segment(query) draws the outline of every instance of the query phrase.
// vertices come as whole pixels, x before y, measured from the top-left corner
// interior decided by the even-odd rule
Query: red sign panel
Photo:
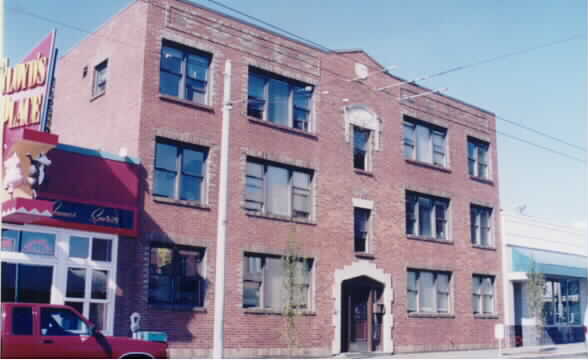
[[[3,127],[3,142],[7,151],[5,157],[9,154],[15,139],[21,138],[22,130],[26,128],[43,131],[47,116],[49,97],[53,79],[56,58],[55,43],[55,32],[52,32],[24,58],[23,62],[7,69],[0,77],[0,122]]]

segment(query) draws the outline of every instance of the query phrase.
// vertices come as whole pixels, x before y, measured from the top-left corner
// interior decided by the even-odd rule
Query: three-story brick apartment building
[[[343,352],[402,352],[493,347],[494,324],[501,321],[500,237],[496,216],[499,206],[494,114],[440,94],[411,97],[429,91],[391,75],[363,51],[326,51],[186,1],[178,0],[151,0],[132,3],[60,59],[52,128],[64,143],[81,144],[140,158],[143,165],[140,233],[135,243],[119,251],[119,272],[114,331],[127,336],[130,313],[137,311],[143,316],[142,327],[168,332],[173,357],[212,355],[216,273],[215,269],[222,118],[225,62],[232,61],[227,234],[225,259],[224,356],[280,355],[287,352],[283,288],[285,271],[281,257],[294,246],[303,259],[295,262],[298,272],[296,310],[297,354],[327,355]]]

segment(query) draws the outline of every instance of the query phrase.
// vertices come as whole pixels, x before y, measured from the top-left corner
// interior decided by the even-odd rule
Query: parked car
[[[25,303],[2,303],[0,321],[0,358],[118,358],[127,359],[150,358],[167,358],[167,343],[162,342],[144,341],[123,337],[105,336],[89,321],[71,307],[60,305]]]

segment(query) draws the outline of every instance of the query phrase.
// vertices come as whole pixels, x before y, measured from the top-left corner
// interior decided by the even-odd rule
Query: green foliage
[[[296,236],[295,224],[288,236],[288,241],[286,250],[282,257],[283,273],[283,305],[282,314],[285,320],[285,324],[284,335],[288,344],[289,354],[291,357],[298,344],[297,332],[296,325],[296,320],[302,313],[304,309],[303,305],[305,293],[302,285],[304,281],[304,265],[307,260],[302,254]]]
[[[545,279],[543,274],[537,271],[537,267],[535,262],[533,259],[527,275],[527,298],[529,313],[535,319],[536,333],[538,344],[540,340],[543,328],[544,310],[544,295]]]

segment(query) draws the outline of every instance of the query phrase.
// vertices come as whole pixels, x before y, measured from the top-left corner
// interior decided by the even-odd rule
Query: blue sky
[[[420,84],[432,88],[448,88],[447,94],[491,111],[499,116],[584,147],[587,141],[586,72],[586,2],[582,0],[553,1],[549,0],[486,1],[454,0],[439,1],[431,0],[375,0],[371,1],[341,0],[304,1],[270,0],[243,1],[221,0],[225,4],[267,21],[332,49],[362,48],[382,64],[399,66],[392,73],[407,79],[413,79],[497,56],[535,47],[579,35],[579,38],[431,79]],[[521,204],[527,205],[527,214],[567,224],[586,223],[586,171],[582,163],[548,152],[498,134],[501,207],[508,211]],[[128,4],[129,0],[80,1],[76,0],[37,0],[33,1],[5,0],[5,53],[15,64],[55,26],[58,30],[58,46],[63,54],[88,34],[73,27],[90,32]],[[582,151],[539,136],[497,119],[498,131],[580,158],[585,155]],[[55,23],[23,14],[22,11],[32,12],[59,23]],[[208,0],[195,1],[214,9],[220,9]]]

